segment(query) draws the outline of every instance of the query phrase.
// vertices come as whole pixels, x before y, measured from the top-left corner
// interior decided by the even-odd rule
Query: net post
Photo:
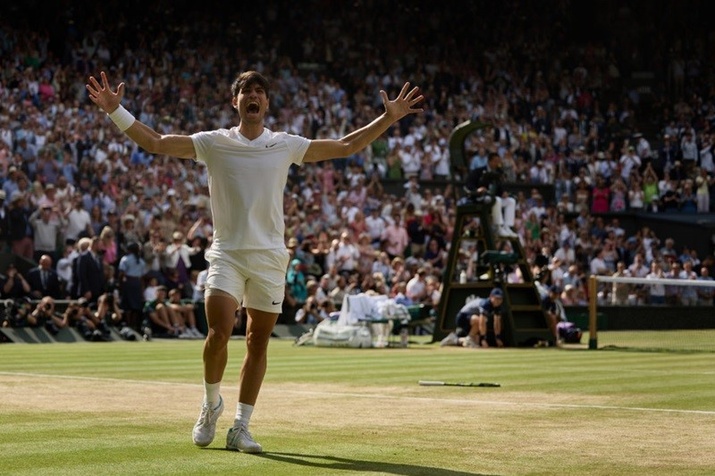
[[[595,275],[589,277],[588,285],[589,295],[589,349],[594,350],[598,349],[597,340],[597,279]]]

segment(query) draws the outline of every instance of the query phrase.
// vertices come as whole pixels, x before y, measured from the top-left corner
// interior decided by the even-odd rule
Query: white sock
[[[209,404],[212,409],[217,407],[220,401],[220,389],[221,381],[212,384],[208,383],[204,380],[205,394],[204,399],[204,403]]]
[[[236,412],[234,426],[238,425],[240,423],[247,427],[249,423],[254,407],[253,405],[246,404],[238,402]]]

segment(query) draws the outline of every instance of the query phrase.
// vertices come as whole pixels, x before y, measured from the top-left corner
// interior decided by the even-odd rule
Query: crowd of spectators
[[[617,15],[605,34],[586,40],[576,34],[585,24],[570,1],[509,8],[478,2],[455,11],[427,7],[419,27],[402,21],[397,13],[383,18],[376,2],[359,2],[347,10],[333,2],[312,1],[314,8],[288,8],[280,2],[269,2],[215,18],[196,12],[184,17],[163,1],[144,8],[141,17],[128,15],[120,2],[109,1],[99,11],[68,7],[40,12],[29,27],[21,10],[0,24],[0,232],[6,251],[39,263],[30,280],[12,267],[2,274],[2,298],[86,299],[94,307],[107,293],[116,296],[128,324],[137,329],[148,302],[155,321],[181,334],[192,332],[191,318],[162,318],[156,315],[157,295],[200,301],[206,249],[213,238],[206,171],[201,164],[148,154],[133,144],[86,98],[86,78],[105,69],[127,85],[124,105],[146,124],[168,134],[232,126],[238,121],[230,107],[230,84],[240,70],[258,69],[272,79],[270,128],[314,138],[337,137],[366,123],[381,105],[378,89],[392,90],[407,79],[423,89],[426,113],[405,119],[367,149],[347,159],[293,168],[285,192],[286,241],[293,256],[287,274],[286,314],[317,320],[339,307],[345,294],[372,290],[412,303],[437,304],[452,236],[460,182],[470,168],[482,166],[491,150],[500,153],[508,181],[554,186],[554,201],[546,201],[538,190],[517,195],[517,232],[536,273],[548,267],[548,283],[563,287],[564,304],[583,304],[589,273],[674,272],[677,262],[700,279],[712,273],[713,260],[679,246],[671,262],[667,237],[657,237],[648,229],[624,231],[616,220],[604,221],[603,213],[631,211],[710,213],[715,176],[711,145],[715,106],[712,85],[711,39],[700,29],[689,29],[687,39],[679,28],[664,27],[647,1],[613,5]],[[447,145],[453,127],[471,118],[493,124],[466,140],[468,165],[452,167]],[[627,82],[632,71],[657,72],[649,97]],[[387,193],[385,183],[404,182],[404,193]],[[688,20],[699,13],[693,9],[668,17]],[[591,11],[596,28],[605,28],[606,19]],[[604,299],[621,300],[619,292],[604,290]],[[659,35],[648,35],[648,25],[662,26]],[[639,116],[647,99],[650,109],[648,117]],[[397,2],[397,12],[415,7]],[[447,24],[454,35],[441,35]],[[680,297],[678,303],[700,302]]]

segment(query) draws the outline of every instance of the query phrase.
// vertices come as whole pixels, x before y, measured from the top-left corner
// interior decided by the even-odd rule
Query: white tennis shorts
[[[281,313],[284,298],[287,268],[290,256],[286,249],[261,250],[216,250],[212,248],[206,251],[205,256],[209,264],[205,288],[208,292],[213,289],[224,291],[233,296],[239,304],[246,308],[253,308],[264,312]]]

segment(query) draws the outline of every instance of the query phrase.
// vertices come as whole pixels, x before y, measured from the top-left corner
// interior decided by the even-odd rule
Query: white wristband
[[[108,114],[109,118],[115,123],[122,132],[126,131],[136,120],[134,116],[121,105],[112,112]]]

